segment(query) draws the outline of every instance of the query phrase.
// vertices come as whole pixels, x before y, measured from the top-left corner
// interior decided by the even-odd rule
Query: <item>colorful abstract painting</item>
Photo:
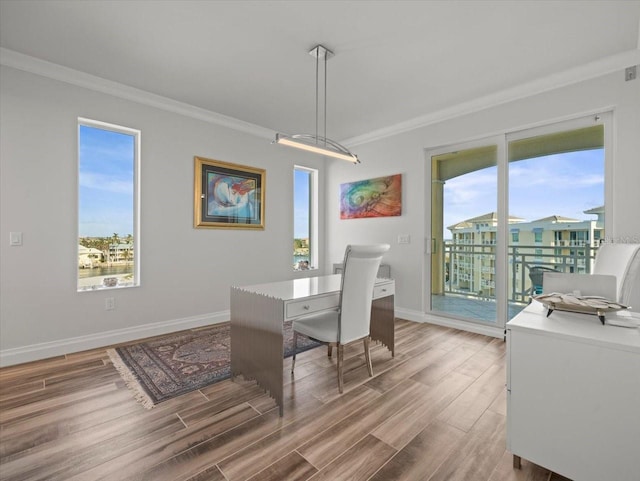
[[[402,198],[401,186],[402,180],[402,174],[388,176],[341,184],[340,189],[340,219],[347,219],[375,217],[401,216]]]

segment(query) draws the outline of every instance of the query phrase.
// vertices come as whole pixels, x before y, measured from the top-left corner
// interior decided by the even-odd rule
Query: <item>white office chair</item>
[[[337,363],[339,392],[343,393],[343,345],[363,339],[365,356],[369,375],[373,376],[371,361],[369,352],[370,336],[370,324],[373,290],[378,269],[384,253],[391,247],[387,244],[380,245],[350,245],[346,247],[341,281],[340,300],[338,309],[316,314],[293,321],[294,340],[294,351],[291,372],[294,372],[297,347],[297,338],[300,334],[329,345],[329,356],[332,346],[336,346],[338,353]]]
[[[593,270],[593,274],[606,275],[612,275],[616,277],[617,285],[617,297],[616,301],[636,308],[640,308],[632,299],[634,291],[640,286],[640,244],[604,243],[599,248],[596,256]]]
[[[546,293],[554,291],[561,292],[572,292],[577,286],[583,294],[592,295],[602,295],[624,305],[631,306],[633,311],[640,311],[640,244],[604,243],[598,248],[593,269],[591,274],[567,274],[553,273],[544,275],[543,291]],[[609,284],[604,277],[615,277],[615,286],[609,289]]]

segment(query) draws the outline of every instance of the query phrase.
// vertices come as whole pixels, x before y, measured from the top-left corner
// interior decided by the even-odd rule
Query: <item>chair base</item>
[[[323,342],[328,346],[327,353],[328,357],[332,357],[332,350],[334,346],[337,347],[338,354],[337,363],[338,385],[339,393],[342,394],[344,385],[343,376],[344,354],[344,346],[346,345],[339,342]],[[373,378],[373,372],[370,351],[370,337],[368,336],[362,338],[364,348],[365,360],[369,376]],[[291,373],[292,377],[294,374],[295,365],[297,350],[298,332],[294,331],[293,334],[293,351]],[[313,339],[318,342],[322,342],[316,339]],[[359,340],[351,341],[356,342]]]

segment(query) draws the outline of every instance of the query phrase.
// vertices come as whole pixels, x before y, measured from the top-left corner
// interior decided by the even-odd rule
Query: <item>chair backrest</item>
[[[543,283],[544,275],[548,272],[557,272],[554,268],[542,266],[533,266],[529,266],[529,277],[531,281],[532,285],[532,294],[541,294],[543,291]]]
[[[640,276],[640,244],[604,243],[598,249],[594,265],[593,274],[615,275],[617,282],[617,296],[616,300],[624,304],[629,303],[631,294],[634,289],[634,284],[640,283],[638,279]]]
[[[346,343],[369,335],[369,331],[373,291],[378,269],[384,253],[390,249],[390,245],[385,244],[377,245],[348,245],[345,250],[341,286],[339,326],[339,339],[341,343]]]
[[[595,274],[583,274],[550,272],[545,272],[542,292],[546,294],[557,292],[564,294],[577,292],[583,296],[601,296],[612,301],[616,299],[617,280],[615,276],[611,275]]]

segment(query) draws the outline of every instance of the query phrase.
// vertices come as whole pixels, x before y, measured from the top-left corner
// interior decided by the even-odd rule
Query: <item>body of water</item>
[[[293,265],[294,269],[298,269],[299,263],[299,262],[304,261],[310,262],[309,256],[307,255],[294,255],[293,258]]]
[[[92,268],[80,269],[78,271],[78,279],[84,279],[94,277],[98,277],[116,275],[126,274],[133,273],[134,267],[132,262],[130,265],[122,265],[104,266]]]

